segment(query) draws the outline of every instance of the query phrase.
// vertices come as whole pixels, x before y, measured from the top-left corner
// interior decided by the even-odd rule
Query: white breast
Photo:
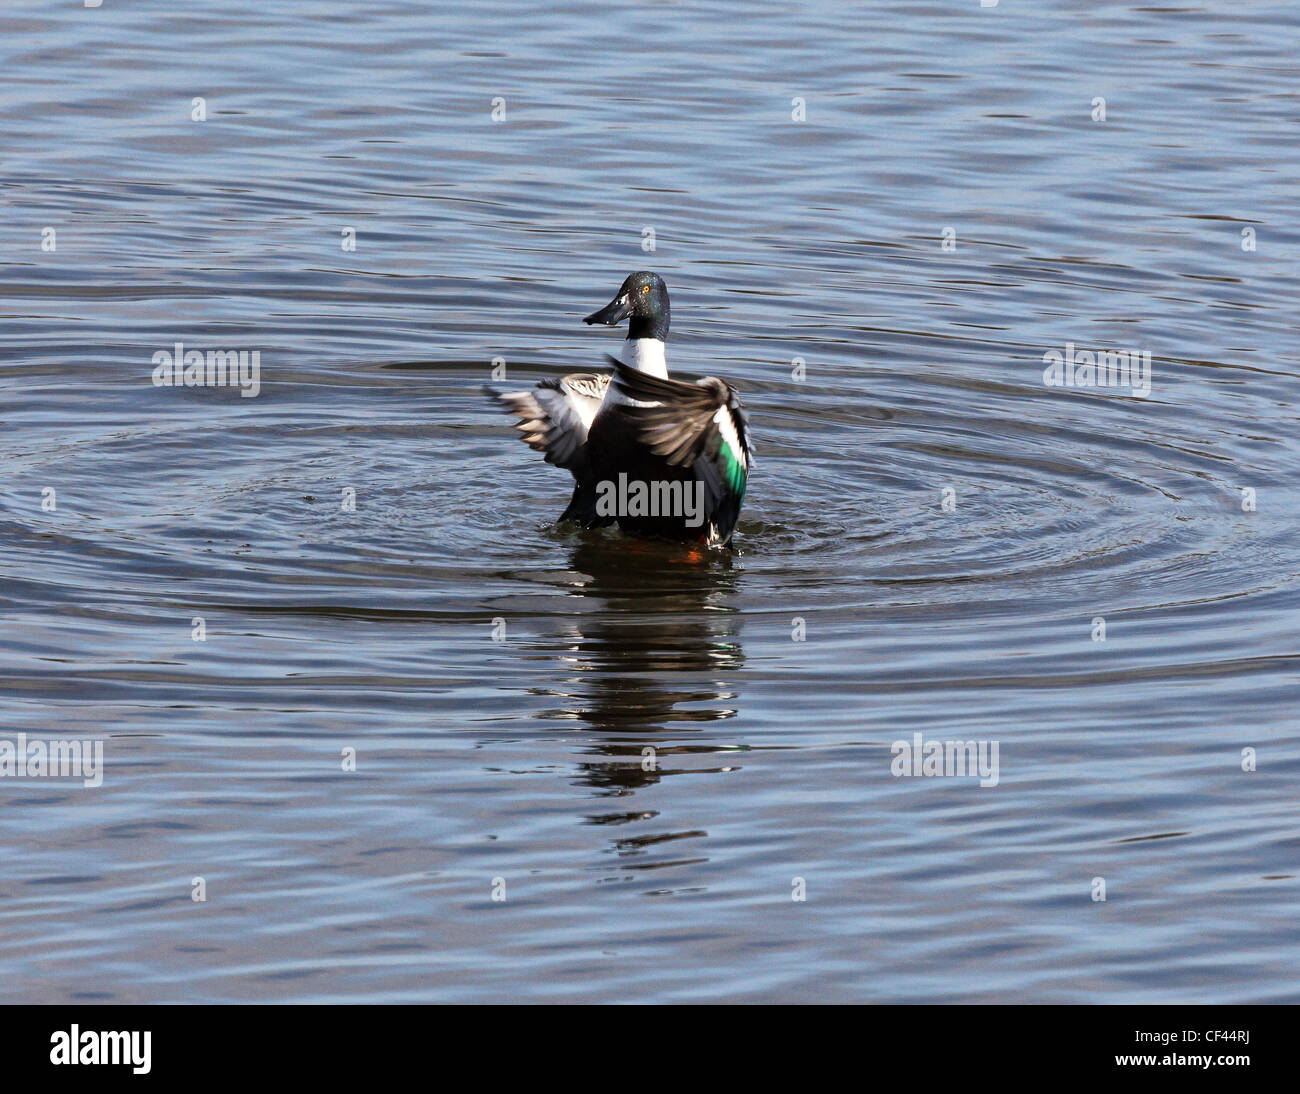
[[[643,338],[639,339],[625,339],[621,353],[621,360],[629,366],[656,376],[667,379],[668,374],[664,341],[655,338]]]
[[[625,339],[622,346],[620,357],[624,364],[634,368],[662,378],[668,379],[665,349],[665,343],[659,339],[647,338],[645,339]],[[648,403],[630,399],[617,391],[611,384],[606,402],[638,406],[657,406],[657,401]]]

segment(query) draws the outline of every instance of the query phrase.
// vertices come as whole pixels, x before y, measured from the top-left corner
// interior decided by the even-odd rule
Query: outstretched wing
[[[585,446],[589,428],[604,400],[611,377],[594,374],[571,374],[559,378],[542,380],[530,391],[497,392],[489,388],[484,390],[520,420],[515,427],[521,431],[523,441],[535,450],[544,453],[546,461],[571,471],[581,480],[590,472]]]
[[[610,357],[615,372],[613,383],[618,394],[631,401],[618,409],[635,423],[640,441],[671,465],[695,469],[698,478],[704,483],[709,519],[716,524],[724,540],[729,537],[745,495],[749,470],[754,461],[754,448],[750,436],[747,416],[737,392],[722,380],[710,377],[691,383],[658,377],[629,367]]]

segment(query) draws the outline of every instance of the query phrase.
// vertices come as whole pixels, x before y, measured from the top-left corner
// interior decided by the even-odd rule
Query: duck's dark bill
[[[603,308],[586,317],[583,321],[588,324],[600,323],[613,326],[629,315],[633,309],[629,295],[620,295],[613,300]]]

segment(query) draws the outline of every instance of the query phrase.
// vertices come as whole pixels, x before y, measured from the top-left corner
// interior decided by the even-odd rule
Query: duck
[[[558,520],[589,529],[616,525],[627,536],[702,544],[710,548],[730,548],[755,457],[748,418],[735,387],[711,375],[692,382],[669,377],[666,351],[671,315],[668,289],[662,277],[651,271],[635,271],[625,279],[610,303],[584,318],[585,324],[615,326],[627,319],[627,331],[619,356],[606,355],[610,373],[576,373],[540,381],[532,390],[486,391],[516,419],[520,438],[548,462],[571,472],[575,482],[572,498]]]

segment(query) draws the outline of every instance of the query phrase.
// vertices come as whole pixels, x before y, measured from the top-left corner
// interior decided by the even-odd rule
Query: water
[[[1296,333],[1297,16],[1292,4],[872,4],[553,4],[147,3],[66,1],[3,10],[0,466],[0,719],[7,736],[104,740],[104,785],[28,778],[0,781],[7,846],[0,872],[0,996],[9,1001],[928,1001],[1297,1002],[1297,496]],[[523,446],[479,391],[498,356],[516,383],[595,367],[620,336],[579,323],[635,268],[660,271],[673,293],[672,366],[737,382],[751,411],[761,458],[730,557],[553,527],[569,485]],[[175,344],[260,352],[261,392],[152,386],[152,355]],[[1044,387],[1044,352],[1067,347],[1150,351],[1151,394]],[[891,744],[917,735],[999,743],[1000,779],[893,777]]]

